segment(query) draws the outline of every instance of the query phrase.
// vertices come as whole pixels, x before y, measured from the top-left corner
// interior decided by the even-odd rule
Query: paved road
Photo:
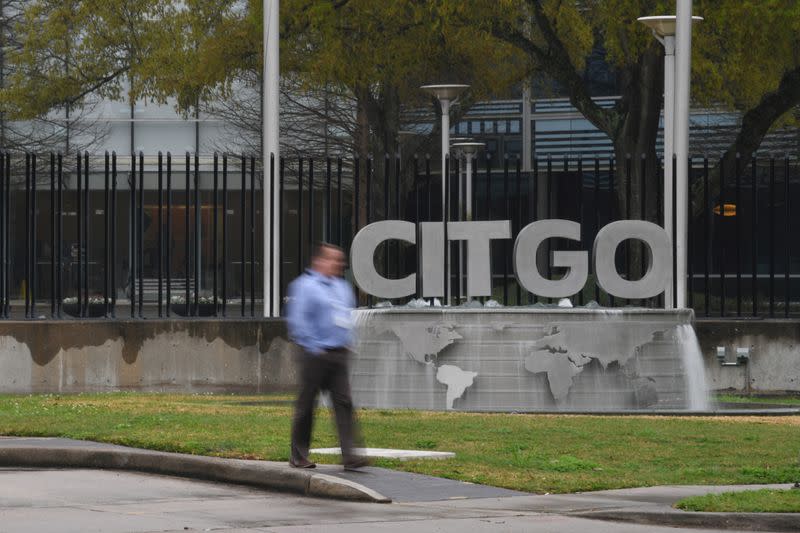
[[[676,528],[614,523],[556,514],[600,509],[651,508],[684,493],[698,492],[697,488],[670,488],[668,492],[646,489],[562,496],[516,496],[425,501],[385,504],[346,502],[267,492],[249,488],[138,473],[94,470],[52,470],[0,468],[0,532],[139,532],[190,531],[243,532],[327,532],[331,533],[390,532],[565,532],[569,531],[620,532],[675,532]]]

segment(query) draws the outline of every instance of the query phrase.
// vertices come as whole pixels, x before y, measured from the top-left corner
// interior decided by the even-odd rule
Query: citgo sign
[[[472,296],[491,296],[490,241],[511,238],[511,225],[509,220],[446,222],[424,222],[417,225],[407,221],[385,220],[366,225],[355,237],[351,247],[351,265],[356,284],[366,293],[383,298],[400,298],[412,295],[417,291],[417,276],[421,286],[421,297],[440,297],[445,293],[444,272],[446,241],[465,241],[467,252],[467,295]],[[594,242],[592,257],[597,283],[611,296],[630,299],[648,298],[660,294],[671,280],[672,248],[669,235],[663,228],[650,222],[637,220],[624,220],[608,224],[599,231]],[[566,268],[566,273],[559,279],[546,279],[538,269],[536,259],[539,248],[547,239],[556,238],[580,241],[580,224],[570,220],[550,219],[533,222],[520,230],[514,245],[513,265],[517,280],[528,291],[542,297],[567,297],[577,293],[585,286],[589,271],[589,257],[586,251],[554,251],[548,260],[553,267]],[[380,244],[390,240],[399,240],[419,246],[418,272],[399,279],[388,279],[376,271],[374,259],[375,251]],[[648,258],[646,271],[639,280],[623,279],[616,270],[614,258],[618,246],[630,238],[644,243]]]

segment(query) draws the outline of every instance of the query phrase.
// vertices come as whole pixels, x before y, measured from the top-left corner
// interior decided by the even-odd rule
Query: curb
[[[294,469],[281,463],[249,460],[229,459],[145,450],[116,446],[110,449],[94,446],[51,446],[45,447],[19,446],[0,448],[0,467],[88,468],[135,471],[251,486],[271,490],[298,493],[309,496],[352,501],[380,503],[390,503],[391,499],[363,485],[346,479],[302,469]]]
[[[800,513],[733,513],[693,512],[674,510],[665,511],[595,511],[575,513],[568,513],[572,516],[615,522],[622,522],[658,526],[723,529],[747,531],[795,532],[800,531]]]

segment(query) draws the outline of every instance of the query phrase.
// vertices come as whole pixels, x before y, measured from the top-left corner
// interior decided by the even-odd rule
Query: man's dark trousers
[[[313,412],[320,389],[329,391],[334,408],[336,424],[339,434],[343,463],[346,464],[356,459],[354,451],[356,436],[356,429],[349,383],[348,368],[349,351],[345,349],[336,349],[317,355],[304,352],[301,367],[301,389],[296,403],[292,431],[291,458],[293,462],[300,462],[308,458],[311,433],[313,422]]]

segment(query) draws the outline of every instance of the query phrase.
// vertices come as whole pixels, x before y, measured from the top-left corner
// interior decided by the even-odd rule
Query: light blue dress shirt
[[[288,289],[287,316],[287,323],[290,337],[308,352],[318,355],[329,349],[351,346],[354,339],[351,313],[355,303],[354,293],[348,282],[342,278],[326,276],[309,268],[306,272],[291,282]]]

